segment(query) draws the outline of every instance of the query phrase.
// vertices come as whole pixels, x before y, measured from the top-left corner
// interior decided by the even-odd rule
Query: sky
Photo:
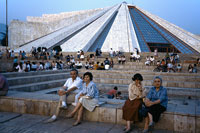
[[[26,21],[26,17],[29,16],[36,16],[38,17],[43,15],[41,14],[56,14],[61,12],[65,12],[83,10],[99,8],[101,8],[115,5],[123,2],[123,0],[7,0],[8,2],[8,23],[10,23],[13,19],[17,19],[21,21]],[[200,0],[126,0],[127,3],[136,5],[137,6],[145,10],[166,20],[194,34],[196,34],[200,35]],[[0,23],[6,23],[6,0],[0,0]]]

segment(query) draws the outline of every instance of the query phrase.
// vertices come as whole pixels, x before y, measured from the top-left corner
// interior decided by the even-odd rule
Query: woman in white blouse
[[[123,119],[126,120],[126,127],[124,129],[125,132],[127,133],[131,131],[131,125],[130,127],[131,121],[135,122],[139,120],[138,115],[139,117],[138,111],[139,113],[139,108],[140,108],[142,103],[142,99],[144,95],[144,88],[142,86],[141,81],[143,81],[143,78],[141,74],[138,73],[134,75],[132,79],[133,81],[129,86],[128,90],[129,96],[129,97],[126,101],[122,109],[123,111]]]
[[[23,72],[23,66],[21,61],[17,66],[16,68],[18,71],[19,72]]]

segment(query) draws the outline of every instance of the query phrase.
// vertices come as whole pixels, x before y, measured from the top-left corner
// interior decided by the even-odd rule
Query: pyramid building
[[[75,52],[82,50],[85,52],[94,52],[98,47],[104,52],[108,52],[111,48],[116,51],[129,52],[133,52],[136,47],[141,52],[153,52],[156,47],[159,52],[171,52],[173,51],[186,54],[200,54],[200,39],[195,35],[182,29],[179,27],[171,23],[136,6],[130,5],[125,2],[122,3],[109,7],[88,10],[62,13],[58,14],[45,14],[41,17],[27,17],[27,22],[22,22],[14,19],[9,26],[9,46],[17,52],[18,51],[23,50],[29,53],[32,47],[44,47],[51,49],[57,46],[60,46],[63,52]]]

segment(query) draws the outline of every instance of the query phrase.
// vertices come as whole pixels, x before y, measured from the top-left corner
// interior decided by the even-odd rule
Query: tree
[[[2,40],[0,40],[0,41],[2,45],[2,46],[6,46],[6,34],[2,32],[0,32],[0,34],[2,34],[4,36]]]

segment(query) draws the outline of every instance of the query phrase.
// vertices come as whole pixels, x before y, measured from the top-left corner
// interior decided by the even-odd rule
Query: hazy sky
[[[43,14],[53,14],[63,12],[83,10],[90,9],[100,8],[114,5],[123,2],[123,0],[7,0],[8,2],[8,18],[9,24],[13,19],[17,19],[22,21],[26,21],[26,17],[29,16],[40,16]],[[127,0],[126,2],[137,6],[142,8],[147,11],[164,19],[186,30],[195,34],[200,34],[200,0]],[[5,6],[6,8],[6,0],[0,0],[0,23],[6,23],[5,17],[6,11]]]

